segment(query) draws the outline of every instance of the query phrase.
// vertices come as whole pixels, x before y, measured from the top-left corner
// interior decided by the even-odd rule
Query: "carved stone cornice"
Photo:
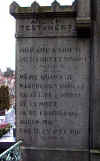
[[[86,9],[85,7],[85,12],[83,8],[84,6],[83,0],[76,0],[72,5],[68,6],[64,5],[64,6],[59,4],[56,0],[54,0],[54,2],[50,5],[52,6],[40,6],[37,2],[33,2],[30,7],[21,7],[15,2],[13,2],[10,6],[10,11],[11,15],[12,15],[17,19],[25,19],[29,18],[46,16],[47,17],[57,17],[55,16],[62,17],[66,17],[67,20],[67,17],[70,17],[74,19],[76,24],[76,30],[78,35],[81,36],[90,36],[91,32],[91,24],[90,9],[89,7],[86,3],[87,7]],[[86,1],[90,2],[90,0],[88,0]],[[89,8],[89,11],[86,10],[88,10]]]
[[[31,7],[20,7],[17,3],[16,5],[14,1],[10,6],[10,14],[14,16],[16,18],[25,18],[25,16],[27,17],[31,17],[35,15],[39,15],[41,16],[46,14],[49,15],[55,15],[53,14],[58,15],[59,13],[59,17],[61,15],[66,15],[66,17],[69,16],[75,16],[76,12],[75,1],[72,6],[70,6],[64,5],[64,6],[59,4],[57,1],[55,1],[50,5],[52,6],[40,6],[37,2],[33,2],[31,5]]]

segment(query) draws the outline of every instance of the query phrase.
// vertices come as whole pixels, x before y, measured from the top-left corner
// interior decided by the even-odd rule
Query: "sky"
[[[10,4],[14,1],[12,0],[4,0],[1,2],[0,9],[0,68],[3,72],[5,71],[7,67],[9,67],[14,70],[15,70],[15,24],[16,22],[14,18],[9,14],[9,8]],[[31,4],[35,1],[33,0],[15,0],[19,5],[23,7],[27,7],[31,6]],[[41,5],[51,5],[51,3],[55,0],[35,0]],[[73,0],[56,0],[62,5],[68,5],[72,4]]]

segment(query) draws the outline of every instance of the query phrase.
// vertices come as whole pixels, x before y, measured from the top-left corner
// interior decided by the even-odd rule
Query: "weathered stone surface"
[[[40,149],[36,150],[30,149],[25,150],[24,148],[23,152],[24,150],[23,156],[24,160],[28,160],[35,161],[37,160],[42,161],[48,161],[46,160],[51,161],[51,160],[56,161],[62,161],[60,160],[67,161],[88,161],[89,159],[89,153],[86,151],[74,151],[58,150],[53,150],[55,149],[49,150],[48,149],[42,150],[38,150]]]
[[[91,0],[76,0],[78,1],[77,6],[77,17],[84,18],[90,18],[91,16]]]
[[[17,70],[18,71],[17,78],[17,97],[18,125],[18,136],[23,139],[26,146],[33,145],[37,147],[61,147],[70,149],[71,148],[88,148],[88,133],[89,99],[89,54],[89,40],[78,40],[75,38],[61,38],[32,38],[22,39],[17,39],[17,61],[18,65]],[[84,51],[81,49],[84,45]],[[31,135],[31,137],[27,137],[27,135]]]
[[[94,90],[95,91],[94,98],[93,115],[93,148],[98,149],[100,149],[100,97],[99,99],[100,93],[100,53],[99,55],[100,51],[99,53],[100,49],[100,26],[99,28],[100,24],[100,17],[99,19],[100,11],[100,1],[98,0],[97,0],[95,4],[96,10],[96,22],[94,22],[94,29],[93,42],[93,46],[92,50],[93,48],[94,60],[94,72],[95,76],[94,79],[95,83]]]
[[[62,161],[96,161],[100,159],[98,153],[94,153],[94,147],[97,151],[100,146],[100,107],[99,109],[100,101],[99,97],[100,89],[100,64],[99,47],[100,49],[99,40],[99,31],[100,21],[99,23],[100,7],[99,0],[96,0],[97,3],[91,3],[91,0],[76,0],[72,6],[62,6],[56,1],[53,2],[51,6],[41,6],[35,2],[32,3],[31,7],[21,7],[14,3],[11,6],[11,13],[16,19],[16,112],[17,118],[16,122],[17,130],[17,139],[23,139],[23,161]],[[92,6],[93,8],[93,14],[91,15]],[[95,8],[97,4],[97,14]]]

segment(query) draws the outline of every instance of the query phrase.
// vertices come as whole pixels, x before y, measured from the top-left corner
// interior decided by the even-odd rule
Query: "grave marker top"
[[[40,6],[37,2],[33,2],[31,5],[31,7],[21,7],[15,2],[13,2],[10,6],[10,12],[16,19],[20,19],[30,18],[38,16],[55,16],[59,15],[60,16],[71,17],[75,17],[75,21],[77,32],[80,33],[84,30],[84,34],[86,31],[86,33],[90,32],[91,24],[91,19],[90,0],[86,0],[86,3],[85,0],[76,0],[78,1],[73,1],[75,2],[71,5],[73,6],[62,6],[56,1],[55,1],[50,5],[52,6]]]

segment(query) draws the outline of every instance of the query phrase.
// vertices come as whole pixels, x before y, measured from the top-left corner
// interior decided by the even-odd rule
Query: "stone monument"
[[[23,154],[23,161],[95,161],[100,160],[100,101],[100,44],[100,22],[99,18],[100,12],[100,4],[99,0],[77,0],[70,6],[62,6],[56,0],[49,6],[41,6],[36,2],[32,3],[31,7],[21,7],[14,1],[10,6],[10,12],[16,19],[16,114],[17,140],[21,139],[23,142],[22,150]]]

